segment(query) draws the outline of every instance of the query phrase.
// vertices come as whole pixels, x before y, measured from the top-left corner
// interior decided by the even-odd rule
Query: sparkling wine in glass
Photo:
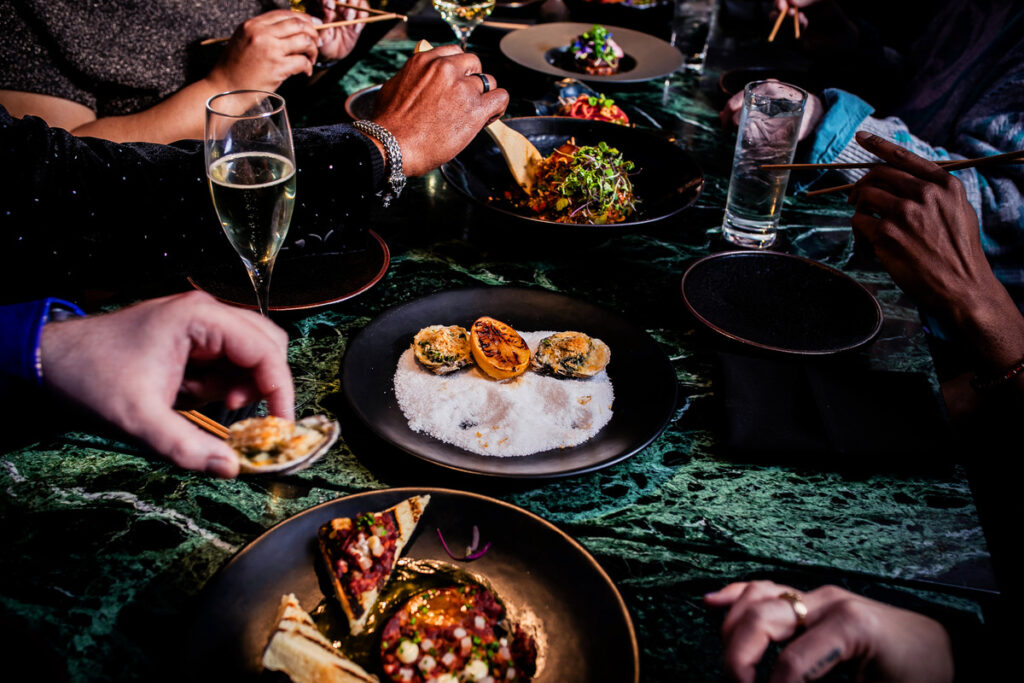
[[[466,49],[468,38],[473,31],[493,10],[495,6],[495,0],[432,0],[434,7],[453,30],[463,50]]]
[[[291,133],[283,98],[271,92],[244,90],[224,93],[211,97],[206,106],[205,161],[213,203],[226,236],[244,263],[254,287],[259,310],[266,317],[269,311],[269,287],[275,260],[288,231],[295,201],[295,159]]]

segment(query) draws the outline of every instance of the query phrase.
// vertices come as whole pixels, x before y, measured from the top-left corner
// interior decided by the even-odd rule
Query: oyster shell
[[[231,434],[228,441],[240,456],[240,472],[245,473],[293,473],[306,468],[325,454],[336,441],[340,433],[340,424],[322,415],[314,415],[294,422],[273,416],[250,418],[238,422],[230,426]]]
[[[532,361],[535,369],[539,371],[547,371],[559,376],[581,379],[592,377],[606,367],[610,361],[610,349],[603,341],[575,331],[557,332],[541,340]]]
[[[469,334],[465,328],[457,325],[446,326],[440,325],[433,325],[422,329],[415,335],[412,346],[416,358],[422,365],[436,374],[445,374],[458,370],[472,362]]]

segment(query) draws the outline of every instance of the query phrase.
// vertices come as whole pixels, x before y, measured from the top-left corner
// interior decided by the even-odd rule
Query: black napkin
[[[808,360],[718,353],[720,380],[716,393],[722,399],[727,436],[725,443],[732,455],[774,460],[829,456],[834,464],[852,466],[863,463],[875,468],[880,463],[895,469],[945,467],[950,461],[951,432],[943,405],[925,374],[870,370],[848,359]]]

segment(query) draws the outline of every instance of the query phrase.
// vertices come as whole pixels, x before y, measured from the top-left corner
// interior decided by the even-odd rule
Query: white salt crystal
[[[447,375],[435,375],[421,366],[415,359],[413,351],[409,348],[400,357],[394,380],[396,397],[410,428],[474,453],[503,457],[527,455],[552,449],[572,447],[592,438],[611,419],[614,395],[611,381],[604,370],[588,380],[560,379],[531,370],[509,381],[495,381],[484,375],[475,365]],[[555,333],[550,331],[520,332],[533,353],[540,340]]]

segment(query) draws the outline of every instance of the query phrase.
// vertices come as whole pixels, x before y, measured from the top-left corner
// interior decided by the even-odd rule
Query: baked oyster
[[[440,325],[434,325],[421,329],[415,336],[412,345],[416,359],[425,367],[436,374],[445,374],[456,371],[472,362],[469,334],[465,328],[457,325],[446,326]]]
[[[541,340],[533,357],[533,365],[536,370],[550,372],[558,376],[581,379],[591,377],[605,369],[610,361],[610,349],[603,341],[575,331],[557,332]]]
[[[250,418],[231,424],[228,442],[240,456],[240,472],[245,473],[295,472],[306,468],[325,454],[341,434],[339,424],[323,415],[314,415],[295,422],[274,416]]]

